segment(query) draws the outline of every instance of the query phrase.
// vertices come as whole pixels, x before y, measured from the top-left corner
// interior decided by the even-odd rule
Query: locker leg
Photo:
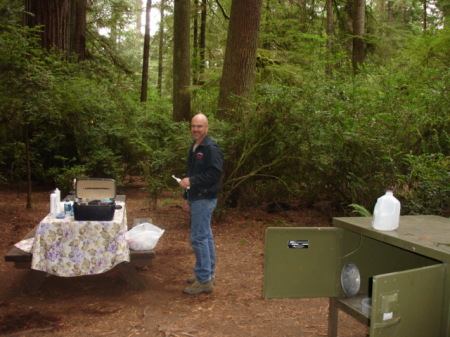
[[[330,298],[329,301],[329,308],[328,329],[328,337],[337,337],[338,323],[338,307],[336,304],[336,298]]]

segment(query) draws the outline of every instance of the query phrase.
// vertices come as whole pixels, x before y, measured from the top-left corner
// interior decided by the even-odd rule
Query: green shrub
[[[436,214],[448,217],[450,214],[450,157],[439,154],[408,155],[404,157],[404,161],[406,173],[398,173],[398,185],[396,192],[402,204],[402,213],[411,214]]]

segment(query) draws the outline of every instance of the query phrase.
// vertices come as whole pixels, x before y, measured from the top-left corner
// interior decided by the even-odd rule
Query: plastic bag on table
[[[151,250],[155,248],[160,238],[163,234],[164,230],[150,223],[147,222],[137,225],[125,233],[125,237],[130,249],[137,250]]]

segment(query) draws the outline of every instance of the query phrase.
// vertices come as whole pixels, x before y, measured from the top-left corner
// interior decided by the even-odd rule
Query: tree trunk
[[[160,0],[160,21],[159,40],[159,44],[158,65],[158,92],[161,97],[162,90],[162,86],[163,66],[163,58],[164,36],[164,0]]]
[[[195,0],[194,3],[195,8],[194,21],[194,28],[193,35],[194,39],[193,43],[194,53],[193,52],[194,58],[193,83],[196,85],[204,84],[204,80],[202,78],[202,74],[204,73],[205,65],[205,59],[206,37],[206,17],[207,13],[206,10],[207,0],[201,0],[201,4],[199,0]],[[200,20],[198,20],[199,12],[200,14]]]
[[[199,32],[198,25],[199,27],[198,20],[198,16],[199,0],[194,0],[194,8],[193,33],[193,56],[194,60],[193,69],[193,84],[196,85],[198,84],[198,78],[200,65],[199,54],[199,37],[198,30]]]
[[[332,0],[326,0],[326,22],[327,44],[327,50],[329,58],[327,63],[326,64],[326,70],[325,70],[327,75],[331,75],[333,70],[332,62],[333,56],[333,40],[334,36],[333,27],[333,19]]]
[[[32,192],[32,186],[31,173],[30,152],[29,132],[28,121],[24,126],[24,135],[25,147],[26,171],[27,191],[26,208],[31,210],[32,206],[31,198]]]
[[[201,20],[200,29],[199,48],[200,70],[199,68],[200,76],[199,84],[204,84],[203,76],[205,67],[206,57],[205,59],[206,41],[206,29],[207,7],[207,0],[201,0]]]
[[[75,25],[73,34],[73,50],[78,56],[78,60],[84,60],[86,55],[86,39],[85,35],[86,29],[86,24],[87,24],[86,20],[87,0],[76,0],[76,10]]]
[[[152,4],[152,0],[147,0],[146,5],[146,21],[144,38],[143,59],[142,79],[141,86],[141,95],[140,102],[147,102],[148,79],[149,73],[149,63],[150,41],[150,13]]]
[[[387,12],[387,22],[389,23],[393,23],[393,11],[394,1],[388,1]]]
[[[353,41],[352,37],[353,31],[354,9],[354,0],[346,0],[345,11],[346,15],[345,26],[346,37],[345,42],[345,49],[347,56],[348,60],[351,61],[352,59],[352,49]]]
[[[352,60],[353,70],[356,75],[359,71],[360,67],[363,65],[365,57],[364,43],[363,38],[365,27],[365,0],[354,0],[353,33],[353,39]]]
[[[265,14],[263,20],[264,24],[263,31],[267,32],[271,32],[273,28],[273,20],[272,7],[272,3],[270,3],[274,0],[266,0],[264,9],[263,13]],[[273,45],[273,42],[271,37],[269,38],[265,38],[262,42],[261,40],[262,48],[264,49],[271,50]]]
[[[427,29],[427,0],[423,0],[423,31],[426,31]]]
[[[307,31],[307,25],[308,11],[308,7],[307,0],[301,0],[299,1],[300,13],[299,17],[300,23],[300,30],[302,33],[306,33]]]
[[[191,97],[189,89],[190,83],[190,31],[189,27],[190,11],[190,0],[174,0],[174,43],[173,66],[173,117],[174,121],[186,121],[190,120]]]
[[[222,119],[235,120],[239,120],[242,112],[245,107],[244,100],[249,98],[254,85],[254,76],[256,65],[256,58],[258,35],[261,13],[262,0],[233,0],[232,3],[224,63],[221,83],[220,88],[217,117]]]
[[[32,13],[32,15],[28,14],[24,14],[24,24],[30,27],[34,27],[40,25],[44,26],[41,36],[41,44],[44,48],[49,49],[55,48],[67,52],[67,54],[73,53],[77,54],[79,60],[85,57],[86,10],[87,0],[25,0],[25,13]]]

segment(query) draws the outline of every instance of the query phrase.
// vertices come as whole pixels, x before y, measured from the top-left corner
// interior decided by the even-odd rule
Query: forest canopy
[[[128,176],[144,176],[150,199],[156,201],[161,191],[175,186],[171,174],[183,175],[185,159],[190,141],[189,116],[202,112],[210,118],[210,133],[225,152],[225,168],[220,208],[264,205],[326,205],[331,215],[352,213],[352,203],[372,210],[377,198],[390,188],[402,203],[402,214],[425,214],[450,215],[450,112],[450,45],[449,6],[446,1],[376,1],[344,0],[296,1],[255,0],[244,18],[237,17],[240,0],[160,0],[36,1],[0,0],[0,183],[32,192],[30,183],[69,191],[73,178],[90,177],[114,178],[119,184]],[[157,23],[149,22],[149,8],[161,18]],[[157,31],[144,28],[151,24]]]

